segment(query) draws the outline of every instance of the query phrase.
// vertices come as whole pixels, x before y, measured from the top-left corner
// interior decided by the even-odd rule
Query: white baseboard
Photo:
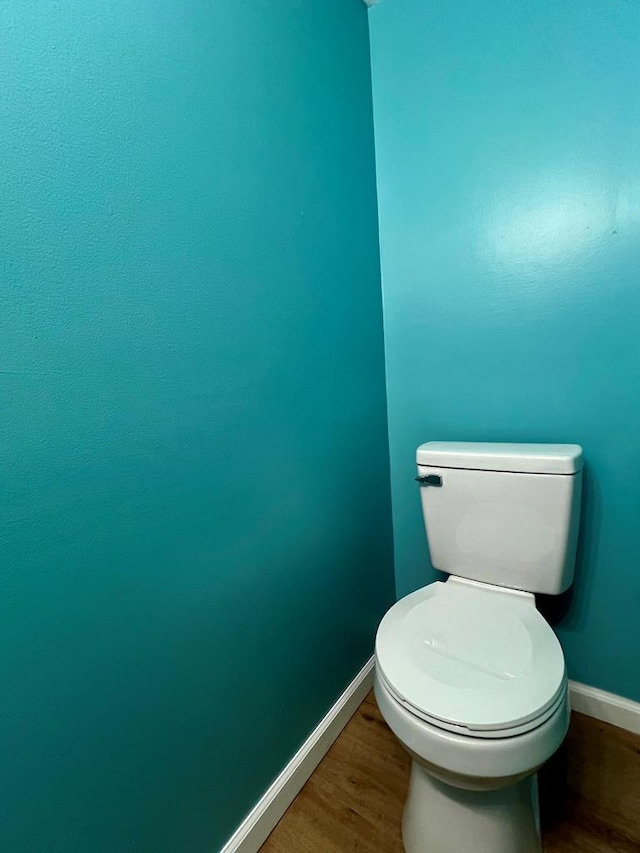
[[[372,657],[363,667],[309,737],[264,794],[223,848],[221,853],[256,853],[297,795],[372,687],[374,661]]]
[[[614,694],[573,681],[569,681],[569,689],[571,708],[576,711],[640,735],[640,703],[629,700]]]

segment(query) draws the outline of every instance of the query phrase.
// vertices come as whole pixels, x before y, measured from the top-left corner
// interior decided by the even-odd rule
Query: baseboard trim
[[[573,681],[569,681],[569,690],[571,706],[573,710],[640,735],[640,703]]]
[[[372,656],[367,662],[258,802],[222,849],[221,853],[256,853],[297,795],[372,687],[374,660]]]

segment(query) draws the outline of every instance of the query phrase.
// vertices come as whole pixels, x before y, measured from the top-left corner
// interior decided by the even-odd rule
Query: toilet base
[[[532,775],[510,786],[496,790],[469,790],[446,784],[433,776],[413,759],[409,790],[403,816],[403,840],[406,853],[512,853],[541,853],[542,849],[539,827],[539,812],[536,775]]]

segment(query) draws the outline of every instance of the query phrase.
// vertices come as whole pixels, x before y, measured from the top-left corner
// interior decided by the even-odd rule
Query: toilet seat
[[[390,609],[381,622],[376,639],[376,667],[383,682],[393,697],[412,714],[440,728],[473,737],[488,738],[510,737],[532,730],[550,718],[566,698],[566,672],[562,649],[552,629],[536,609],[533,595],[451,576],[446,583],[435,582],[403,598]]]

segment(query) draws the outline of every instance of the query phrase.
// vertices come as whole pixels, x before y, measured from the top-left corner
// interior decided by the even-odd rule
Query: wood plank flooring
[[[408,782],[410,760],[382,719],[371,692],[261,849],[261,853],[404,853],[400,835],[401,815]],[[640,853],[640,737],[574,712],[570,731],[564,746],[543,770],[540,780],[544,847],[545,853]]]

